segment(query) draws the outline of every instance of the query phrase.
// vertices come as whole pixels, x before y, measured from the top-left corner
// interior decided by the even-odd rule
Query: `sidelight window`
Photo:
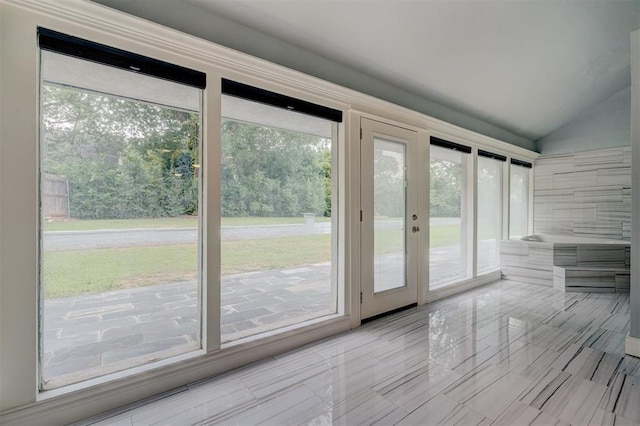
[[[531,169],[531,164],[523,161],[512,159],[510,170],[510,176],[509,213],[510,217],[509,222],[509,238],[528,236],[529,210],[529,177]]]
[[[502,234],[502,204],[503,167],[507,157],[485,151],[479,149],[478,154],[477,179],[477,273],[482,274],[499,268],[499,246]]]

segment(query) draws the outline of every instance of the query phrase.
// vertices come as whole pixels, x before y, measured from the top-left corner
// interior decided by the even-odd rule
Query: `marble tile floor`
[[[330,424],[353,425],[383,424],[420,425],[449,424],[543,425],[640,424],[640,359],[624,355],[624,340],[629,327],[629,300],[626,294],[567,293],[548,287],[503,280],[460,295],[378,319],[352,331],[234,371],[224,375],[177,389],[172,392],[80,423],[99,425],[159,425],[222,424],[247,425]]]

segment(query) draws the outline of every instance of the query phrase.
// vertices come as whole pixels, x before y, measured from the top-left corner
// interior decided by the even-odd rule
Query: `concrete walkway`
[[[83,231],[55,231],[43,233],[43,246],[45,251],[78,250],[123,247],[133,247],[178,244],[195,244],[198,240],[198,232],[196,228],[137,228],[135,229],[118,229]],[[326,222],[311,224],[296,224],[274,225],[244,226],[221,227],[221,241],[244,240],[320,234],[327,234],[331,232],[331,223]]]

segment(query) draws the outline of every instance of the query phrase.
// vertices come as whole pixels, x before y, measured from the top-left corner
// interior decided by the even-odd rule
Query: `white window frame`
[[[258,78],[232,72],[178,52],[185,48],[181,45],[170,48],[145,42],[139,37],[128,38],[105,33],[50,15],[31,12],[0,3],[2,24],[11,21],[6,31],[13,43],[7,55],[28,52],[19,67],[2,68],[3,77],[21,83],[2,90],[13,99],[11,110],[15,111],[14,122],[23,124],[2,129],[2,177],[19,172],[21,179],[19,190],[5,196],[13,202],[2,204],[2,237],[18,242],[11,252],[3,251],[2,264],[2,324],[22,324],[20,328],[3,328],[0,391],[0,411],[34,404],[39,410],[29,410],[33,416],[46,408],[48,421],[64,423],[182,385],[187,381],[195,381],[351,328],[344,296],[340,297],[337,314],[247,338],[221,349],[220,340],[220,167],[220,114],[221,78],[232,76],[275,91],[326,105],[327,99],[309,92],[267,83]],[[202,128],[202,200],[201,217],[203,229],[202,248],[202,303],[202,349],[141,366],[51,390],[39,391],[37,370],[38,354],[37,334],[38,300],[39,189],[38,184],[38,124],[39,54],[36,31],[39,26],[201,71],[207,74],[207,87],[203,93]],[[345,192],[340,178],[348,169],[344,160],[336,159],[339,203],[344,202]],[[344,122],[337,135],[338,151],[345,149]],[[80,398],[88,402],[71,413],[64,408]],[[345,111],[344,104],[333,101],[328,106]],[[339,243],[341,248],[345,247],[346,236],[341,235]],[[13,300],[11,306],[3,301],[9,293]],[[8,155],[21,160],[20,166],[14,161],[7,161]],[[344,209],[338,208],[339,220],[344,220]],[[144,386],[132,386],[143,378],[146,382]],[[344,279],[339,279],[340,288],[344,289]],[[3,112],[8,109],[3,97]]]
[[[446,140],[468,146],[472,151],[469,155],[465,181],[467,193],[465,203],[461,216],[467,217],[467,225],[466,230],[460,229],[467,234],[467,267],[472,271],[468,278],[446,286],[433,289],[429,289],[429,279],[428,272],[423,274],[423,288],[425,302],[431,302],[500,279],[502,273],[498,270],[487,271],[479,274],[477,268],[477,193],[478,149],[483,149],[506,157],[502,169],[502,191],[501,196],[502,210],[502,220],[501,239],[509,239],[509,219],[510,170],[512,157],[531,162],[533,167],[529,171],[529,183],[528,190],[529,204],[528,229],[530,234],[533,227],[533,175],[534,161],[538,154],[529,152],[515,152],[511,147],[506,150],[504,145],[488,145],[477,140],[469,135],[454,134],[432,130],[431,135]],[[428,210],[428,199],[430,195],[427,188],[425,195],[427,199],[426,213]],[[431,157],[427,154],[427,165]],[[429,250],[427,241],[427,251]]]
[[[259,339],[266,336],[273,336],[304,325],[317,323],[340,316],[346,316],[350,310],[345,304],[345,293],[346,285],[344,256],[339,256],[346,251],[346,239],[344,229],[346,221],[345,208],[345,198],[346,190],[344,177],[347,169],[346,164],[345,122],[348,114],[343,110],[343,121],[332,126],[332,194],[338,194],[331,199],[336,202],[332,205],[331,252],[331,285],[332,297],[336,297],[335,303],[336,313],[260,333],[223,343],[221,342],[220,327],[216,327],[216,342],[215,349],[229,348]],[[229,72],[222,70],[221,79],[229,80],[314,103],[327,106],[326,100],[308,95],[310,93],[286,89],[262,80],[249,77],[245,74]],[[219,205],[221,198],[221,168],[219,167],[214,171],[217,179],[216,207],[217,223],[219,229],[222,217]],[[221,131],[223,115],[221,114],[222,94],[220,89],[218,102],[220,110],[218,117],[212,117],[211,120],[216,120],[219,137],[218,147],[222,147]],[[215,259],[218,270],[216,276],[221,277],[220,246],[220,237],[216,236],[218,254]],[[217,164],[221,164],[221,150],[217,148]],[[221,301],[217,300],[218,310],[216,318],[220,317]],[[216,297],[220,298],[220,291],[218,291]],[[257,102],[249,99],[244,99],[249,102]]]

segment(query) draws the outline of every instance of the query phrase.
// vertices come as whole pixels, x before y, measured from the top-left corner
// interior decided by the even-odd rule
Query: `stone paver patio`
[[[46,387],[56,387],[99,375],[105,374],[158,359],[198,349],[199,312],[196,282],[180,282],[107,292],[45,301],[43,347],[43,382]],[[233,275],[222,279],[222,293],[221,330],[223,342],[328,314],[335,310],[331,297],[329,264],[322,264],[289,269]]]

